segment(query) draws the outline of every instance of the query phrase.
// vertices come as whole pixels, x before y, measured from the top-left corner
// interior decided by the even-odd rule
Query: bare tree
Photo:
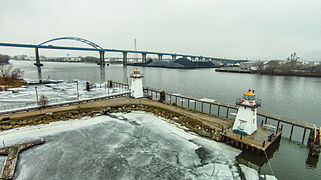
[[[43,107],[47,105],[48,105],[49,101],[47,97],[45,95],[41,95],[39,101],[39,105]]]
[[[1,77],[5,80],[3,81],[8,81],[10,78],[12,81],[17,79],[22,78],[23,71],[21,69],[17,68],[14,69],[12,65],[13,64],[8,64],[10,65],[4,65],[0,66],[0,77]]]
[[[22,78],[23,71],[19,68],[17,68],[13,69],[13,71],[11,73],[11,79],[17,79]]]
[[[256,61],[258,62],[254,62],[256,63],[253,65],[258,67],[258,71],[262,71],[264,68],[264,62],[262,61]]]
[[[6,81],[7,81],[9,80],[11,71],[13,67],[12,64],[8,64],[10,65],[2,65],[0,68],[0,74],[2,78]]]
[[[272,60],[268,62],[267,65],[268,65],[266,69],[267,72],[270,73],[274,73],[277,68],[279,68],[279,62],[277,61]]]
[[[10,56],[6,55],[0,54],[0,64],[8,64],[9,62]]]

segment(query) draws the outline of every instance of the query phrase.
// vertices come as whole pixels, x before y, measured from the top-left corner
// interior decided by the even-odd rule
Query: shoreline
[[[6,82],[3,77],[0,77],[0,91],[5,91],[10,88],[17,88],[27,84],[27,82],[23,79],[15,79],[11,80],[11,79]]]
[[[218,68],[214,70],[217,72],[221,72],[236,73],[240,73],[253,74],[262,75],[279,76],[287,76],[296,77],[294,76],[301,77],[321,77],[321,74],[314,73],[310,73],[304,72],[303,73],[297,72],[285,73],[277,72],[273,73],[267,72],[263,72],[247,70],[239,69],[234,69],[222,68]]]

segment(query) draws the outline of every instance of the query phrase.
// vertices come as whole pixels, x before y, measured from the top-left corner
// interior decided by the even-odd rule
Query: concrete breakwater
[[[259,127],[259,133],[254,136],[241,136],[237,134],[233,134],[232,128],[233,122],[232,120],[214,116],[209,114],[171,104],[162,103],[148,98],[134,99],[127,97],[118,98],[89,102],[84,104],[68,106],[68,109],[64,110],[65,107],[59,107],[40,111],[26,112],[9,116],[11,120],[3,121],[0,125],[1,129],[8,129],[31,125],[44,124],[56,121],[75,119],[86,116],[107,115],[114,112],[141,111],[149,112],[173,121],[189,129],[188,131],[192,131],[202,136],[218,141],[223,141],[236,147],[243,149],[247,149],[252,151],[261,152],[267,150],[280,136],[282,132],[274,132],[268,131],[261,127]]]
[[[176,112],[165,109],[147,105],[141,104],[125,104],[109,107],[104,107],[98,108],[96,107],[92,108],[80,109],[76,109],[65,111],[60,111],[52,113],[45,113],[38,115],[29,116],[16,118],[6,121],[0,122],[0,129],[5,130],[27,126],[32,126],[42,124],[48,124],[52,122],[60,121],[64,121],[72,119],[78,119],[82,117],[93,117],[97,115],[107,115],[110,113],[120,112],[139,111],[143,111],[152,113],[157,116],[163,117],[163,118],[171,120],[184,126],[202,136],[210,137],[211,139],[215,139],[216,141],[220,141],[220,137],[218,133],[219,132],[207,125],[205,125],[200,121],[195,118],[189,117]]]

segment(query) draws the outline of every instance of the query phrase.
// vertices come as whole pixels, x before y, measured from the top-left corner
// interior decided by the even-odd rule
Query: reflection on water
[[[280,140],[277,141],[275,141],[275,143],[271,145],[267,151],[266,150],[266,155],[263,153],[256,154],[251,152],[250,151],[250,150],[247,151],[245,150],[240,154],[237,157],[238,162],[240,162],[243,164],[244,164],[248,165],[249,163],[258,169],[267,163],[267,162],[266,156],[269,157],[267,158],[272,160],[274,153],[278,151],[280,146]]]
[[[127,84],[129,84],[128,80],[129,76],[127,71],[127,67],[124,66],[123,69],[123,82]]]
[[[309,168],[313,168],[313,169],[317,168],[318,162],[319,161],[319,157],[312,157],[308,155],[306,162],[307,167]]]
[[[41,67],[37,67],[38,77],[39,83],[43,82],[42,81],[42,76]]]
[[[106,71],[105,73],[106,69],[105,71],[105,66],[100,65],[100,83],[102,83],[106,82]]]

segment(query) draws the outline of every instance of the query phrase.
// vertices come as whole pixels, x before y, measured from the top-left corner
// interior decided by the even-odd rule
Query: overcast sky
[[[313,58],[321,61],[321,0],[89,0],[0,0],[0,42],[37,44],[53,38],[65,36],[75,36],[90,40],[105,48],[124,49],[133,49],[135,37],[137,41],[138,50],[180,53],[217,57],[263,59],[284,59],[294,51],[300,56],[317,56]],[[12,55],[26,53],[32,55],[35,50],[27,49],[0,47],[0,53]],[[67,52],[51,50],[41,50],[42,54],[49,56]],[[68,52],[72,55],[78,55],[80,52]],[[64,41],[61,45],[67,44],[72,42]]]

